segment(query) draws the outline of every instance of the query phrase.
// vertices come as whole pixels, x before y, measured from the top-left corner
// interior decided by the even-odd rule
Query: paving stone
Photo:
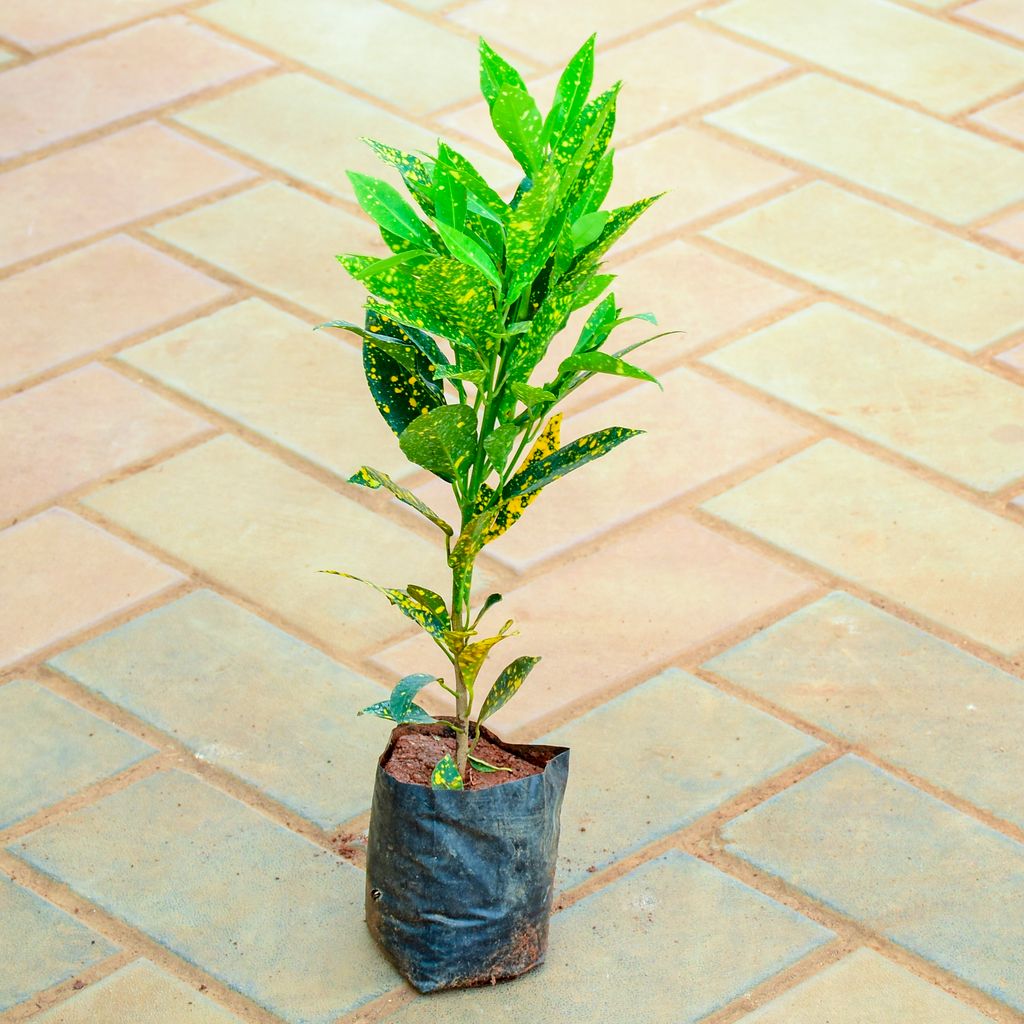
[[[248,169],[158,124],[143,123],[9,171],[0,177],[0,265],[10,264],[121,226],[253,176]]]
[[[1019,140],[1024,140],[1024,95],[1018,95],[985,108],[972,115],[972,120],[984,126]]]
[[[334,258],[338,252],[378,253],[384,248],[368,222],[280,183],[265,183],[255,188],[173,218],[150,229],[154,235],[256,286],[328,318],[357,319],[365,298],[365,290],[347,275]]]
[[[148,111],[270,65],[269,61],[179,16],[146,22],[23,65],[0,78],[0,156],[7,157],[23,154],[133,115]]]
[[[194,312],[230,293],[223,285],[128,237],[117,235],[0,281],[0,304],[6,311],[6,337],[0,353],[0,388],[102,347],[116,343],[173,318]],[[120,283],[117,289],[107,287],[112,280]],[[75,330],[65,329],[72,322]]]
[[[942,114],[951,115],[967,109],[1024,79],[1024,55],[1004,44],[920,12],[883,0],[831,0],[826,5],[814,0],[734,0],[701,15],[743,35]],[[950,75],[947,69],[955,64],[958,73]]]
[[[1016,0],[976,0],[956,9],[956,16],[1024,41],[1024,11]]]
[[[738,1024],[853,1024],[876,1024],[886,1020],[903,1024],[991,1024],[990,1018],[963,1004],[951,995],[870,949],[861,948],[780,996],[756,1011],[741,1018]]]
[[[60,983],[117,952],[116,947],[69,915],[0,874],[0,939],[5,954],[0,959],[0,1013],[23,1002],[40,990]]]
[[[677,669],[670,669],[546,736],[542,741],[572,747],[571,783],[563,807],[559,875],[561,886],[572,886],[589,878],[588,869],[604,867],[655,840],[692,823],[738,793],[778,773],[821,746],[815,739]],[[634,757],[625,752],[643,750],[643,785],[638,791]]]
[[[996,356],[998,361],[1011,368],[1020,372],[1024,373],[1024,343]]]
[[[478,61],[474,44],[469,39],[377,0],[262,0],[257,6],[246,0],[221,0],[199,10],[200,15],[233,33],[252,40],[286,56],[339,79],[412,114],[422,114],[475,94]]]
[[[995,491],[1024,475],[1024,390],[1001,378],[837,306],[821,302],[705,356],[704,361],[779,398],[839,426],[903,454],[981,491]]]
[[[215,1003],[192,987],[161,970],[144,958],[129,964],[49,1010],[32,1018],[33,1024],[99,1024],[104,1021],[121,1021],[133,1024],[240,1024],[240,1019]]]
[[[39,51],[89,33],[96,32],[175,6],[174,0],[64,0],[59,4],[42,6],[35,0],[5,0],[0,16],[0,33],[29,50]]]
[[[507,594],[501,606],[490,613],[491,626],[512,617],[523,634],[500,645],[480,680],[491,680],[502,666],[521,654],[542,655],[545,660],[531,673],[527,685],[493,719],[499,731],[516,729],[643,672],[656,670],[671,658],[808,591],[808,583],[799,576],[680,515],[670,515],[629,534],[614,534],[603,546]],[[442,675],[447,665],[429,640],[417,637],[383,652],[375,659],[391,672],[436,671]]]
[[[1019,724],[1024,718],[1024,681],[850,595],[837,592],[800,610],[707,662],[704,667],[850,742],[860,744],[881,757],[1024,828],[1024,795],[1015,781],[1024,775],[1024,755],[1019,742]]]
[[[25,680],[14,680],[0,687],[0,747],[6,754],[0,762],[0,828],[4,828],[129,767],[155,752],[154,748],[36,684]]]
[[[6,49],[0,48],[0,64],[4,64],[14,59],[14,54]]]
[[[732,106],[708,114],[703,120],[750,140],[958,224],[965,224],[991,213],[1024,196],[1024,153],[819,74],[809,74],[747,97]]]
[[[513,999],[502,985],[422,997],[388,1019],[395,1024],[431,1024],[441,1018],[467,1024],[501,1019],[509,1024],[559,1020],[576,1024],[610,1024],[621,1021],[643,1021],[647,1024],[694,1024],[831,939],[832,933],[698,860],[675,850],[638,868],[554,917],[546,966],[516,981]]]
[[[154,775],[36,831],[8,848],[17,856],[143,932],[178,955],[293,1024],[325,1024],[397,985],[398,977],[377,952],[361,922],[364,876],[358,869],[221,792],[179,771]]]
[[[1024,209],[1010,214],[986,226],[981,232],[982,234],[995,239],[1019,251],[1024,254]]]
[[[266,79],[189,108],[175,116],[175,120],[315,186],[354,202],[354,192],[344,170],[351,169],[400,183],[399,175],[380,161],[362,139],[368,136],[409,151],[437,151],[437,134],[302,73],[289,73]],[[517,168],[458,145],[490,182],[512,187],[509,198],[521,175]]]
[[[39,649],[128,608],[182,580],[180,574],[64,509],[53,508],[0,532],[0,665],[12,663]]]
[[[607,207],[626,205],[640,198],[668,190],[666,194],[632,226],[620,246],[632,246],[786,182],[795,176],[790,170],[718,140],[702,130],[681,125],[616,152],[615,175]]]
[[[714,31],[686,22],[677,22],[662,29],[610,49],[601,48],[596,59],[596,78],[591,93],[597,95],[618,81],[629,83],[617,100],[616,133],[617,144],[654,129],[668,121],[787,69],[787,63],[742,45]],[[494,131],[486,102],[482,100],[441,120],[494,146],[504,147]],[[545,113],[549,109],[561,70],[530,81],[528,86]]]
[[[1024,1008],[1024,926],[1016,909],[1024,895],[1024,846],[854,756],[848,755],[728,823],[722,831],[728,850],[854,919],[1017,1009]]]
[[[489,554],[520,572],[597,535],[760,458],[811,437],[804,430],[767,408],[683,367],[662,376],[663,395],[650,384],[640,385],[569,418],[562,426],[566,442],[614,424],[648,431],[611,455],[570,476],[535,501],[514,528],[487,548]],[[451,488],[437,480],[421,490],[427,501],[439,504],[440,493]]]
[[[1015,261],[822,182],[814,182],[705,230],[706,235],[750,255],[973,352],[1024,325],[1024,307],[1019,300],[1024,284],[1024,268]]]
[[[1010,657],[1024,650],[1024,607],[1017,598],[1024,565],[1024,528],[837,441],[827,439],[704,503],[705,510],[780,547],[901,604],[926,617]]]
[[[392,587],[414,580],[436,590],[442,588],[445,573],[443,547],[415,535],[304,474],[231,436],[222,436],[91,494],[85,502],[109,519],[200,570],[219,585],[240,594],[310,632],[331,648],[352,652],[380,644],[416,628],[381,597],[355,583],[318,573],[321,568],[338,568]]]
[[[0,401],[0,434],[7,442],[0,452],[0,476],[10,482],[0,495],[0,522],[104,476],[160,453],[210,429],[207,423],[108,368],[93,363]]]
[[[336,474],[347,478],[364,462],[399,478],[414,468],[401,453],[394,436],[378,412],[366,388],[359,349],[325,332],[312,333],[309,324],[256,299],[249,299],[121,352],[119,359]]]
[[[591,32],[597,32],[599,46],[603,46],[626,33],[633,33],[643,26],[666,19],[677,12],[695,5],[696,0],[638,0],[627,7],[609,0],[601,0],[588,5],[586,25],[582,25],[577,13],[568,5],[554,5],[538,0],[477,0],[458,9],[450,15],[451,19],[482,35],[498,48],[510,46],[542,63],[563,66]]]
[[[355,713],[382,697],[382,688],[316,650],[210,591],[201,589],[51,659],[49,665],[186,744],[197,757],[234,773],[322,827],[331,829],[369,807],[374,763],[384,743],[379,731]]]

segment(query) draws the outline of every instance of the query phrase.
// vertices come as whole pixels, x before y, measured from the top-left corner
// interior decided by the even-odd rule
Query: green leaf
[[[521,200],[510,213],[506,249],[506,269],[512,273],[506,293],[506,302],[510,303],[518,298],[524,287],[530,284],[547,261],[557,241],[561,228],[561,219],[553,217],[559,181],[557,172],[547,163],[538,173],[530,189],[524,193]]]
[[[582,466],[601,457],[625,441],[645,431],[619,427],[609,427],[587,435],[524,467],[511,478],[504,493],[509,498],[530,493]]]
[[[386,588],[367,580],[342,571],[326,569],[319,572],[354,580],[368,586],[385,596],[391,604],[419,625],[427,632],[443,647],[444,632],[451,627],[446,617],[440,618],[423,605],[406,591],[395,588]]]
[[[369,138],[362,139],[384,163],[398,170],[405,185],[427,215],[432,216],[434,208],[430,193],[432,178],[429,162],[425,162],[415,155]]]
[[[462,370],[455,366],[446,366],[435,369],[435,379],[446,379],[467,381],[478,386],[483,383],[487,376],[485,370]]]
[[[433,409],[410,423],[400,436],[399,443],[402,451],[410,460],[448,481],[455,479],[461,467],[472,461],[476,450],[476,416],[472,408],[462,403]]]
[[[501,594],[495,593],[491,593],[485,600],[480,610],[477,614],[473,622],[474,628],[488,610],[503,599]]]
[[[453,758],[446,754],[434,767],[431,778],[431,789],[464,790],[464,783]]]
[[[567,133],[561,145],[567,146],[552,157],[559,170],[562,182],[558,201],[563,201],[571,208],[588,189],[592,176],[596,171],[608,147],[615,122],[615,111],[618,93],[623,83],[619,82],[586,106],[573,130]]]
[[[598,298],[601,294],[615,279],[616,275],[610,274],[593,274],[583,280],[583,283],[579,285],[573,301],[573,310],[581,308]]]
[[[439,154],[444,160],[449,171],[481,205],[502,223],[507,220],[509,213],[509,206],[489,184],[471,162],[444,142],[439,142]]]
[[[558,82],[551,111],[545,121],[544,128],[545,141],[555,145],[560,137],[563,129],[574,124],[585,105],[593,81],[595,33],[589,38],[569,61]]]
[[[577,252],[589,245],[598,238],[605,226],[610,216],[609,211],[598,211],[591,213],[585,214],[573,223],[570,230],[570,236],[574,252]]]
[[[527,87],[520,73],[494,50],[484,39],[480,38],[479,43],[480,65],[480,87],[489,107],[493,106],[503,85],[516,86],[526,93]]]
[[[487,762],[472,755],[468,755],[468,762],[471,767],[480,772],[485,773],[490,773],[500,771],[512,772],[512,768],[495,766]]]
[[[613,354],[616,358],[620,358],[636,349],[661,338],[667,336],[687,333],[679,330],[668,331],[660,332],[654,335],[633,343]]]
[[[403,238],[429,249],[434,249],[432,238],[428,228],[393,186],[384,181],[351,170],[346,172],[353,186],[359,204],[368,215],[383,228]]]
[[[414,699],[419,692],[428,685],[437,681],[437,676],[426,673],[417,673],[404,676],[392,690],[390,701],[391,712],[394,720],[399,723],[413,721],[425,724],[434,720],[426,711],[414,704]]]
[[[526,381],[544,355],[551,338],[563,328],[570,314],[576,306],[580,279],[573,275],[567,275],[548,292],[533,318],[530,329],[519,344],[513,348],[508,374],[512,380]]]
[[[523,656],[516,659],[504,669],[493,685],[478,714],[477,721],[481,723],[505,705],[518,690],[531,670],[541,660],[539,657]]]
[[[437,385],[408,370],[380,347],[370,342],[365,342],[362,349],[364,371],[368,387],[382,416],[395,434],[401,437],[410,424],[415,422],[426,412],[445,407],[443,392],[438,396]]]
[[[614,294],[608,294],[592,311],[582,330],[572,353],[574,355],[598,349],[603,344],[611,330],[617,313]]]
[[[442,152],[434,167],[432,194],[434,201],[435,219],[439,228],[442,224],[458,230],[462,229],[465,223],[467,208],[467,191]]]
[[[486,350],[496,344],[496,337],[501,328],[490,283],[482,272],[455,259],[437,257],[419,269],[416,285],[418,304],[450,326],[447,336],[453,340],[466,339],[474,348]]]
[[[395,721],[391,708],[391,704],[390,700],[382,700],[364,708],[357,712],[357,717],[366,714],[377,716],[388,721]]]
[[[557,396],[550,391],[519,382],[513,382],[510,387],[514,395],[529,409],[537,405],[548,402],[553,402],[557,400]]]
[[[418,512],[434,524],[448,536],[452,536],[454,532],[453,527],[444,520],[411,491],[397,483],[385,473],[364,465],[356,473],[349,477],[347,482],[372,489],[385,488],[401,501]]]
[[[448,360],[435,341],[429,334],[405,323],[400,322],[389,315],[380,311],[370,310],[365,314],[365,323],[374,340],[382,335],[418,350],[422,359],[417,362],[417,370],[427,379],[433,380],[434,367],[448,365]]]
[[[501,425],[483,438],[483,447],[491,465],[499,474],[503,469],[514,444],[521,431],[520,427],[511,423]]]
[[[559,366],[559,374],[580,372],[593,373],[603,373],[639,379],[655,383],[663,390],[661,383],[651,374],[639,367],[607,354],[595,351],[568,356]]]
[[[541,140],[543,125],[536,103],[525,88],[503,83],[491,108],[491,118],[495,130],[527,175],[533,177],[542,164],[542,145]]]
[[[480,243],[468,235],[443,223],[436,225],[442,238],[452,255],[464,264],[481,272],[494,287],[500,290],[502,286],[502,279],[489,255]]]
[[[575,220],[588,213],[597,211],[607,196],[613,179],[613,151],[607,150],[598,162],[594,169],[589,181],[573,204],[571,218]]]
[[[407,593],[429,611],[439,620],[446,623],[450,629],[450,617],[444,599],[437,593],[427,588],[412,584],[408,584],[406,588]]]
[[[629,205],[612,211],[608,221],[598,238],[579,254],[573,264],[574,269],[584,267],[591,269],[596,267],[601,257],[650,206],[665,193],[663,193],[637,201]]]

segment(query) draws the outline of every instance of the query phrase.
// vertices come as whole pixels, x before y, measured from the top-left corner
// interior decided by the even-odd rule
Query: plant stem
[[[455,649],[453,661],[455,674],[456,719],[459,728],[457,732],[456,763],[459,773],[465,778],[468,764],[469,720],[471,711],[472,695],[463,674],[460,650]],[[451,613],[452,626],[455,631],[469,630],[470,602],[474,559],[456,562],[453,568],[453,583]]]

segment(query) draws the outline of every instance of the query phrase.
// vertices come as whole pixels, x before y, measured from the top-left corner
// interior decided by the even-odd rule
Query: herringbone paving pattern
[[[0,15],[0,304],[0,1001],[0,1021],[63,1024],[526,1022],[768,1024],[1007,1024],[1024,1021],[1024,185],[1024,5],[1018,0],[277,0],[4,0]],[[519,62],[545,103],[558,66],[596,28],[600,85],[624,77],[614,202],[672,189],[612,260],[623,302],[687,333],[644,350],[666,393],[610,380],[574,400],[566,426],[578,434],[613,421],[648,428],[644,440],[553,489],[480,563],[522,628],[519,651],[546,659],[497,724],[513,739],[551,738],[575,748],[549,964],[516,984],[420,1000],[377,955],[361,924],[362,861],[373,764],[385,730],[353,715],[403,671],[431,668],[431,650],[385,608],[313,570],[331,564],[380,580],[439,580],[440,554],[417,519],[343,479],[366,461],[442,497],[401,459],[362,384],[357,347],[309,330],[326,317],[357,318],[361,298],[332,255],[375,246],[342,170],[373,168],[361,134],[417,149],[449,135],[506,189],[517,180],[474,96],[478,32]]]

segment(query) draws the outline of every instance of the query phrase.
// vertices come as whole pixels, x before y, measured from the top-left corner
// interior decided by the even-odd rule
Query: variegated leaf
[[[661,193],[638,201],[629,205],[612,211],[608,221],[598,238],[581,252],[572,263],[573,270],[585,268],[589,270],[595,269],[604,254],[652,204],[665,193]]]
[[[509,455],[522,429],[519,425],[508,423],[497,428],[483,439],[483,445],[488,459],[493,469],[500,473],[504,468]]]
[[[502,280],[491,258],[478,240],[463,232],[443,224],[438,224],[438,229],[445,244],[451,254],[463,264],[480,272],[497,289],[502,289]]]
[[[405,368],[390,355],[374,343],[368,341],[362,346],[363,366],[368,387],[382,416],[396,435],[401,436],[409,426],[426,412],[446,407],[443,392],[433,381]]]
[[[410,722],[426,723],[435,721],[427,712],[414,703],[416,695],[429,684],[437,681],[437,676],[425,673],[418,673],[404,676],[391,691],[390,707],[393,720],[399,723]]]
[[[510,213],[508,205],[488,183],[470,161],[442,141],[439,145],[439,154],[450,168],[450,172],[481,205],[502,223],[506,222]]]
[[[450,617],[444,599],[438,594],[430,589],[413,584],[408,584],[406,588],[408,594],[430,611],[439,620],[445,623],[445,628],[450,628]]]
[[[419,305],[431,310],[454,328],[459,336],[469,339],[476,349],[485,350],[492,347],[502,326],[497,313],[492,289],[483,273],[454,259],[439,257],[418,268],[417,283],[417,297]]]
[[[595,33],[587,40],[570,60],[561,75],[556,89],[552,108],[544,123],[544,139],[555,147],[564,129],[573,127],[584,107],[593,81]]]
[[[390,603],[415,622],[443,646],[444,633],[450,624],[440,619],[404,590],[384,587],[364,579],[342,571],[326,569],[321,572],[353,580],[364,584],[374,589],[386,597]]]
[[[474,628],[488,610],[503,599],[501,594],[495,593],[491,593],[485,600],[473,622]]]
[[[512,84],[502,84],[490,109],[492,123],[497,134],[527,175],[534,176],[542,164],[542,143],[543,123],[535,102],[526,89]]]
[[[520,382],[512,382],[511,387],[513,393],[529,410],[540,404],[556,401],[557,396],[550,391]]]
[[[399,437],[399,444],[404,454],[412,461],[449,482],[458,476],[461,468],[473,460],[476,450],[476,415],[470,406],[458,404],[433,409],[409,424]]]
[[[434,247],[430,230],[393,186],[384,181],[351,170],[346,172],[352,184],[359,204],[370,217],[383,228],[424,248],[430,249]]]
[[[481,668],[491,649],[503,640],[519,634],[510,631],[512,624],[512,620],[508,620],[502,629],[497,635],[480,640],[467,645],[458,656],[459,662],[466,685],[472,687]]]
[[[550,164],[545,164],[533,180],[532,185],[509,215],[506,249],[506,267],[513,273],[525,265],[537,263],[537,250],[543,238],[552,214],[559,183],[558,174]],[[548,259],[546,254],[537,265],[537,270]],[[536,274],[536,270],[528,276],[531,280]],[[515,295],[510,291],[509,298],[514,299]]]
[[[510,85],[526,91],[526,85],[520,73],[507,61],[496,52],[484,39],[480,38],[479,43],[480,65],[480,88],[489,106],[493,106],[503,85]]]
[[[364,465],[346,481],[372,489],[384,488],[391,492],[396,498],[417,511],[440,529],[448,536],[452,536],[454,532],[453,527],[444,520],[411,491],[392,480],[386,473]]]
[[[655,376],[639,367],[605,353],[592,351],[568,356],[559,366],[559,374],[570,374],[582,371],[589,374],[603,373],[639,379],[655,383],[663,390],[662,386]]]
[[[366,715],[373,715],[394,723],[395,720],[392,712],[390,700],[382,700],[364,708],[357,713],[357,716]]]
[[[506,704],[519,689],[532,669],[541,659],[539,657],[523,656],[516,659],[504,669],[493,685],[477,717],[478,723],[482,723]]]
[[[460,790],[464,789],[464,783],[453,758],[446,754],[434,767],[431,778],[431,785],[432,789]]]
[[[472,560],[485,544],[487,532],[496,514],[496,510],[485,510],[475,515],[463,528],[449,557],[449,565],[454,568],[466,564]]]
[[[511,768],[500,766],[496,766],[472,755],[468,755],[468,762],[471,767],[480,772],[487,773],[491,773],[501,771],[512,772]]]
[[[439,228],[442,224],[461,231],[465,223],[467,208],[467,190],[442,152],[434,167],[432,190],[435,210],[435,219]]]

